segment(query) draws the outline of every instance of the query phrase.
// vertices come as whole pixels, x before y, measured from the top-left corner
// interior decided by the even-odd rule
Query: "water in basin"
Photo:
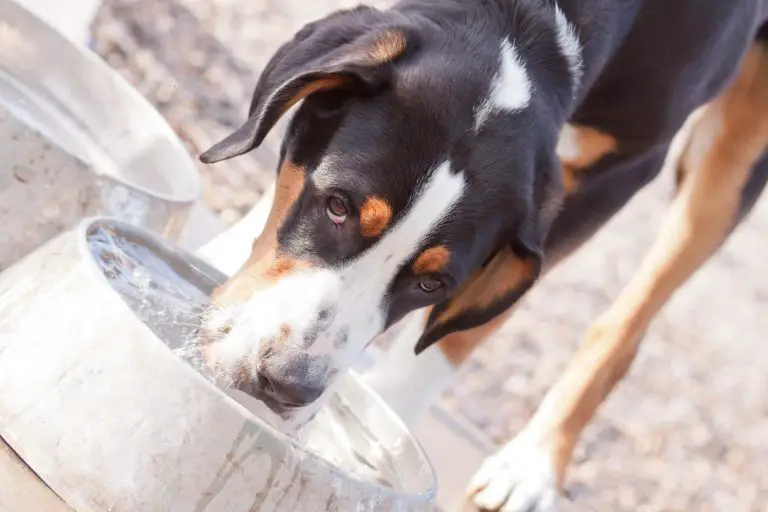
[[[141,320],[180,357],[220,387],[214,375],[204,369],[196,349],[198,321],[207,304],[209,291],[219,283],[203,269],[164,254],[104,225],[98,225],[89,231],[88,242],[92,254],[110,283]],[[343,394],[332,394],[326,403],[307,423],[295,430],[253,399],[236,390],[224,389],[228,394],[269,424],[293,438],[299,445],[345,471],[360,478],[378,483],[399,491],[405,490],[409,483],[403,481],[397,465],[397,449],[383,447],[369,427],[377,421],[374,408],[360,409],[348,401]]]

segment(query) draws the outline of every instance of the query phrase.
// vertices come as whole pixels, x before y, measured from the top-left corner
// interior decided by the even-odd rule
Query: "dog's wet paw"
[[[557,479],[550,451],[532,435],[523,432],[494,455],[486,459],[472,480],[468,489],[468,494],[475,506],[481,510],[509,512],[555,512],[558,493]]]

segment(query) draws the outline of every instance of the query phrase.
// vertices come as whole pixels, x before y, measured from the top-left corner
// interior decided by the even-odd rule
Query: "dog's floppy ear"
[[[415,348],[416,355],[449,334],[473,328],[487,323],[514,305],[534,283],[540,274],[543,257],[538,248],[521,250],[510,245],[498,250],[487,263],[468,277],[451,297],[433,308],[428,318],[426,327]]]
[[[391,64],[406,50],[406,35],[403,30],[384,23],[381,12],[371,8],[358,8],[347,11],[342,11],[325,19],[307,25],[277,51],[263,71],[254,91],[247,121],[241,128],[202,154],[199,159],[207,164],[241,155],[257,147],[283,114],[302,99],[317,91],[336,89],[369,90],[384,85],[391,73]]]
[[[547,154],[537,170],[533,192],[526,215],[510,229],[511,234],[507,242],[488,259],[486,263],[469,276],[450,297],[432,308],[424,331],[414,350],[418,354],[447,335],[480,326],[490,321],[510,308],[526,293],[539,277],[543,265],[545,240],[562,198],[562,184],[559,161],[551,154]]]

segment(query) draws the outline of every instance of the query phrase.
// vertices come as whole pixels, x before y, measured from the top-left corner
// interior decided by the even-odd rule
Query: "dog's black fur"
[[[308,179],[278,232],[278,250],[289,257],[332,267],[356,257],[377,242],[377,237],[362,237],[355,222],[336,226],[325,217],[330,194],[341,195],[352,217],[360,214],[360,204],[370,196],[381,197],[392,207],[393,223],[408,209],[413,193],[436,163],[447,159],[466,176],[468,189],[451,215],[415,252],[438,243],[450,250],[450,263],[436,276],[442,287],[425,293],[411,265],[405,265],[388,288],[387,326],[413,310],[433,305],[429,323],[416,347],[417,353],[450,333],[484,324],[512,306],[544,270],[584,242],[660,170],[671,141],[690,113],[723,91],[754,41],[768,41],[768,0],[559,0],[557,4],[577,30],[583,63],[577,78],[558,44],[554,0],[404,0],[386,12],[366,7],[341,11],[305,26],[273,56],[257,84],[246,125],[200,157],[205,163],[228,159],[254,149],[307,87],[324,79],[335,85],[309,94],[295,113],[284,139],[280,157],[313,174],[326,156],[335,155],[332,183],[319,188]],[[499,60],[500,42],[506,38],[512,41],[529,75],[533,97],[525,110],[493,114],[478,132],[472,128],[478,105],[487,96]],[[612,135],[619,147],[586,170],[573,194],[565,196],[560,164],[555,152],[560,131],[567,121]],[[476,275],[497,253],[509,249],[532,269],[528,276],[486,302],[439,320],[470,275]],[[741,217],[750,209],[768,179],[768,160],[762,159],[744,190]],[[373,62],[371,50],[382,35],[397,32],[406,42],[387,59]]]
[[[722,90],[736,71],[744,54],[755,39],[765,37],[768,5],[765,1],[709,2],[686,1],[682,2],[647,1],[643,2],[615,2],[634,7],[626,10],[623,21],[620,8],[608,15],[608,26],[622,27],[615,33],[625,36],[616,40],[612,37],[593,53],[593,70],[586,82],[587,89],[571,118],[573,122],[595,127],[616,137],[622,146],[619,154],[607,157],[592,168],[576,195],[568,199],[549,236],[548,249],[556,253],[571,249],[582,242],[617,211],[643,186],[657,175],[673,136],[694,109],[710,100]],[[582,9],[591,12],[590,2],[564,2],[563,10],[571,4],[582,4]],[[744,194],[751,196],[757,192],[748,186]],[[754,183],[761,191],[764,183]]]
[[[311,172],[330,148],[346,156],[338,185],[355,205],[371,193],[387,198],[395,212],[402,212],[426,165],[448,155],[454,166],[470,173],[471,190],[455,218],[437,237],[451,248],[452,264],[443,291],[430,295],[408,293],[413,276],[403,276],[393,286],[389,325],[414,308],[437,303],[432,316],[438,316],[462,280],[491,257],[500,244],[509,243],[521,257],[540,260],[546,252],[551,263],[583,242],[657,174],[672,138],[689,114],[724,88],[754,38],[766,37],[766,1],[760,0],[723,1],[719,0],[561,0],[558,4],[577,29],[582,48],[583,74],[574,95],[568,64],[557,45],[552,0],[404,0],[387,12],[364,7],[336,13],[306,26],[274,55],[257,85],[250,111],[251,123],[203,155],[203,161],[219,161],[255,148],[273,126],[290,96],[315,78],[337,72],[354,77],[346,88],[312,93],[293,117],[281,153]],[[317,206],[326,199],[309,187],[279,233],[283,249],[296,257],[334,263],[353,257],[375,242],[351,232],[334,233]],[[621,147],[589,170],[576,193],[567,198],[557,218],[546,218],[544,205],[562,194],[555,148],[560,127],[568,120],[612,134]],[[470,129],[475,106],[488,92],[489,80],[498,59],[499,41],[506,36],[513,40],[533,81],[534,95],[531,107],[513,115],[494,117],[479,136]],[[486,308],[470,311],[424,336],[419,345],[420,351],[449,332],[480,325],[509,307],[533,280]],[[364,50],[373,37],[388,29],[402,30],[408,45],[393,61],[372,67],[345,57]],[[753,200],[765,181],[755,176],[744,194]]]

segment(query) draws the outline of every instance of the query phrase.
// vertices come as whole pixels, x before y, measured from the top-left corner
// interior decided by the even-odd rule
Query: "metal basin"
[[[156,110],[120,76],[90,51],[78,47],[12,0],[0,0],[0,225],[0,270],[63,230],[70,229],[86,216],[109,215],[151,229],[171,238],[179,236],[191,204],[199,197],[200,183],[195,165],[179,140]]]
[[[48,485],[78,512],[301,511],[418,511],[434,509],[435,475],[421,448],[396,415],[352,373],[341,378],[328,402],[297,437],[289,437],[255,415],[245,395],[223,391],[173,352],[194,332],[194,318],[211,290],[224,276],[198,258],[183,252],[151,232],[117,220],[88,218],[75,229],[56,237],[0,275],[0,435]],[[352,446],[378,469],[366,474],[335,460],[345,446]],[[319,424],[324,417],[346,418],[344,422]]]

